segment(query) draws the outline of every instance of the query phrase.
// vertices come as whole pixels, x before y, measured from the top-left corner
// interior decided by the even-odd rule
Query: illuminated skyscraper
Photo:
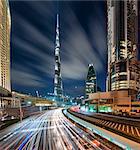
[[[108,68],[107,85],[107,89],[108,91],[121,90],[129,90],[129,93],[134,93],[139,90],[140,86],[140,78],[139,80],[140,74],[140,70],[139,65],[140,65],[137,59],[137,53],[138,27],[137,4],[137,0],[107,0],[108,23]]]
[[[9,8],[9,4],[7,0],[0,0],[0,86],[3,88],[8,89],[6,90],[11,91],[10,74],[10,35],[11,21]]]
[[[93,64],[89,64],[88,67],[88,72],[86,82],[86,90],[85,88],[86,95],[86,97],[87,99],[89,94],[97,92],[97,86],[96,79],[96,75]]]
[[[56,36],[55,51],[55,71],[54,86],[54,94],[57,101],[62,101],[63,99],[63,92],[62,81],[61,72],[61,68],[60,53],[60,48],[59,33],[59,16],[57,13],[57,17],[56,30]]]

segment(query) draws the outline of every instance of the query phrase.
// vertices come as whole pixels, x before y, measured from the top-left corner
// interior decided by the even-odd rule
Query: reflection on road
[[[106,150],[110,149],[108,148],[104,145],[92,137],[92,135],[86,134],[88,133],[84,131],[71,122],[62,114],[62,110],[61,109],[57,109],[55,110],[51,110],[38,115],[35,115],[29,118],[24,120],[20,123],[16,124],[11,127],[4,130],[0,133],[0,150],[26,150],[38,150],[36,149],[43,150],[79,150],[77,149],[83,150],[88,149],[92,150],[96,149],[99,150],[103,149]]]

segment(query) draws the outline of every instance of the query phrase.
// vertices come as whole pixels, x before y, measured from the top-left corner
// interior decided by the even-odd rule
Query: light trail
[[[120,148],[128,150],[139,150],[140,144],[138,143],[123,137],[112,132],[106,130],[93,124],[88,122],[83,119],[82,119],[79,117],[77,117],[73,115],[66,110],[65,109],[64,114],[66,114],[67,117],[76,122],[82,126],[83,126],[88,129],[94,133],[95,133],[101,137],[105,139],[107,139],[107,141],[110,141],[116,145],[120,146]]]
[[[102,143],[95,139],[94,135],[91,135],[91,134],[84,131],[78,127],[65,117],[62,112],[62,109],[58,109],[54,110],[51,110],[31,117],[24,120],[20,123],[11,126],[11,128],[8,128],[0,132],[0,150],[53,150],[78,150],[76,149],[85,150],[85,149],[92,150],[102,150],[103,147],[104,149],[105,150],[109,150],[109,148]]]

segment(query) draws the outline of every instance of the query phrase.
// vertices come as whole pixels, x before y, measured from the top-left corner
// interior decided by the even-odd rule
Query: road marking
[[[125,126],[126,125],[122,125],[122,130],[124,133]]]
[[[110,127],[112,128],[115,124],[116,123],[112,123],[112,125]]]
[[[43,130],[43,150],[47,149],[46,148],[46,130]]]
[[[102,120],[101,124],[103,124],[107,121]]]
[[[126,129],[127,127],[127,133],[129,133],[129,126],[127,124]]]
[[[117,122],[116,125],[114,127],[115,129],[118,125],[118,124]]]
[[[96,121],[94,122],[99,123],[100,120],[96,119],[94,120]]]
[[[135,127],[136,132],[139,137],[140,137],[140,135],[139,131],[137,127]]]
[[[132,125],[131,127],[131,131],[133,135],[134,134],[134,130]]]
[[[107,121],[104,125],[106,125],[107,126],[110,122]]]
[[[103,121],[101,120],[96,121],[99,123],[100,123]]]
[[[121,124],[119,124],[118,129],[119,130],[120,130]]]
[[[112,123],[113,122],[109,122],[108,126],[110,126]]]

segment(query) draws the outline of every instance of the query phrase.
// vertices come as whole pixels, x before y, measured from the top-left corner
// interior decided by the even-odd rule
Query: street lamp
[[[19,98],[19,105],[20,117],[20,121],[22,121],[23,115],[21,104],[21,100]]]

